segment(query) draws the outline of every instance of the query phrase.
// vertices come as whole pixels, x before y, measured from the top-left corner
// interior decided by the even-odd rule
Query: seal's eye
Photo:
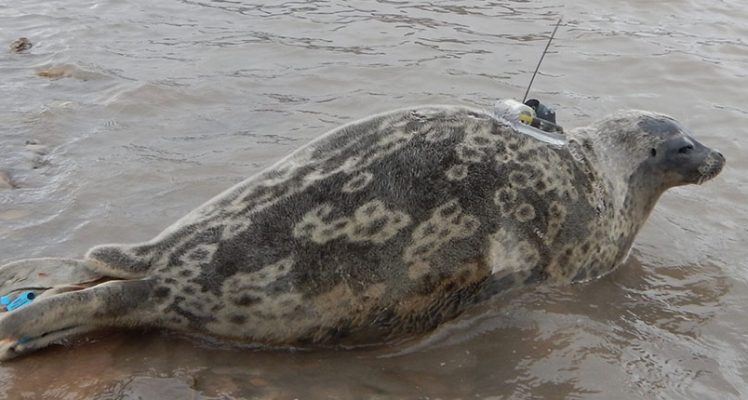
[[[690,153],[693,149],[694,148],[692,144],[691,146],[689,143],[689,145],[681,147],[679,150],[679,153],[682,154],[686,154]]]
[[[657,153],[656,149],[652,148],[650,151],[651,156],[654,157],[658,154]]]

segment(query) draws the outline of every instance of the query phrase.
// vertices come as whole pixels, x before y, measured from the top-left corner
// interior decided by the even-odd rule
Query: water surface
[[[521,96],[557,16],[565,18],[532,93],[557,109],[560,124],[571,129],[617,109],[636,108],[669,113],[684,122],[704,144],[721,149],[729,161],[726,169],[714,182],[671,190],[662,199],[635,244],[631,261],[609,276],[587,284],[521,290],[481,306],[423,338],[384,348],[353,351],[270,352],[228,347],[162,332],[106,332],[0,365],[0,399],[234,399],[267,398],[334,399],[370,398],[615,399],[748,399],[748,176],[745,87],[748,70],[748,12],[741,1],[474,1],[260,1],[32,0],[0,4],[0,45],[26,35],[35,45],[28,54],[0,54],[0,166],[19,188],[0,190],[0,262],[39,256],[79,257],[91,246],[106,242],[144,241],[209,198],[327,130],[369,114],[415,104],[442,103],[490,107],[497,98]]]

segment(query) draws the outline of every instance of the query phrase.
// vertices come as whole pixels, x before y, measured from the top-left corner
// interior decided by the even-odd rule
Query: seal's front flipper
[[[111,281],[81,290],[40,298],[18,309],[0,315],[0,361],[16,357],[24,353],[44,347],[54,342],[76,335],[107,327],[133,326],[147,324],[156,314],[148,315],[153,282],[147,278],[143,280]]]
[[[82,288],[94,282],[104,279],[103,275],[88,267],[84,261],[80,260],[56,258],[38,258],[22,260],[3,265],[0,270],[0,299],[4,300],[0,311],[7,311],[11,302],[17,300],[19,296],[32,294],[30,300],[44,296]]]

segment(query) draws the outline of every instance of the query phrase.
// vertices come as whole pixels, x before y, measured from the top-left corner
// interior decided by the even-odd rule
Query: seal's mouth
[[[719,151],[711,151],[697,170],[698,172],[698,177],[694,183],[699,184],[699,185],[716,177],[723,169],[726,161],[724,156]]]

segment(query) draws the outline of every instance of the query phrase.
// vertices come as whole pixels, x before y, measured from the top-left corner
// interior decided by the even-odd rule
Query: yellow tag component
[[[519,114],[519,118],[520,122],[524,123],[529,125],[532,121],[533,120],[533,116],[531,112],[525,110],[521,110]]]

